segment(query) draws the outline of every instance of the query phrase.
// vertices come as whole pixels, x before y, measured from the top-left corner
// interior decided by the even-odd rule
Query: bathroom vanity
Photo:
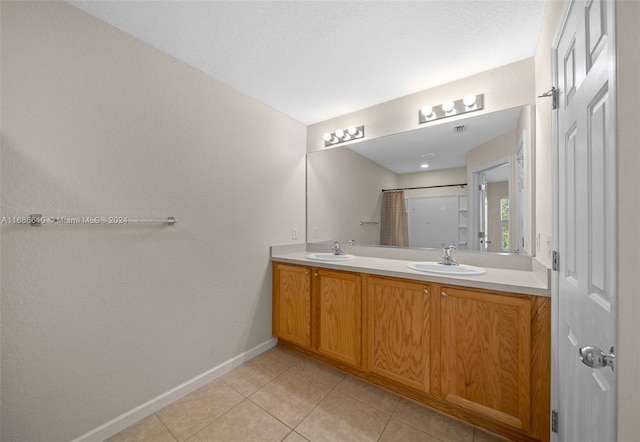
[[[547,284],[530,271],[487,268],[484,275],[463,276],[433,275],[409,269],[406,260],[358,256],[349,262],[318,262],[307,259],[305,252],[272,253],[273,269],[273,334],[279,338],[279,344],[320,360],[368,381],[514,440],[549,440],[550,368],[550,293]]]

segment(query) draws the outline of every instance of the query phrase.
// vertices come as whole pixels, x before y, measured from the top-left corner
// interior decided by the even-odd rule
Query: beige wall
[[[265,342],[271,342],[271,290],[269,245],[291,243],[293,226],[300,232],[298,242],[304,242],[306,128],[301,124],[63,2],[2,2],[2,149],[1,192],[3,216],[24,216],[35,212],[53,216],[84,216],[177,217],[177,226],[2,226],[2,441],[59,441],[72,439]]]
[[[536,145],[535,154],[535,235],[531,240],[536,257],[544,265],[551,269],[551,262],[552,182],[552,151],[551,147],[552,139],[552,105],[551,98],[536,98],[535,104],[535,141]],[[553,0],[548,2],[535,54],[535,77],[536,97],[549,90],[553,84],[551,65],[551,47],[564,2]]]
[[[483,170],[487,164],[491,164],[498,160],[507,159],[513,159],[515,152],[517,138],[515,130],[511,130],[475,148],[467,153],[467,171],[469,176],[476,171]]]
[[[379,244],[380,234],[381,189],[397,188],[397,176],[392,172],[380,166],[374,162],[345,147],[339,147],[309,154],[307,165],[307,209],[309,242],[334,241],[345,242],[352,239],[357,244]],[[360,225],[361,221],[379,223],[372,225]]]
[[[640,19],[640,1],[619,1],[617,5],[617,17],[618,111],[618,309],[618,343],[617,360],[619,369],[618,402],[618,441],[640,441],[640,346],[638,319],[640,312],[640,275],[638,263],[638,252],[640,248],[640,236],[637,231],[640,224],[640,199],[638,171],[640,170],[640,150],[637,143],[640,138],[640,111],[638,107],[640,78],[640,35],[637,30]]]
[[[460,168],[456,168],[414,173],[398,175],[398,188],[421,187],[447,185],[467,183],[467,170],[465,166]],[[408,198],[412,198],[447,195],[467,195],[467,187],[454,186],[456,187],[439,187],[424,189],[406,190],[404,195]]]
[[[366,140],[418,128],[418,111],[426,103],[441,103],[448,98],[458,99],[470,92],[484,95],[484,109],[476,114],[493,112],[533,103],[535,99],[534,84],[534,70],[533,57],[524,60],[455,81],[338,117],[309,126],[307,133],[307,148],[309,152],[324,149],[323,133],[332,132],[339,128],[346,128],[352,125],[365,125]],[[464,114],[444,120],[449,122],[456,118],[464,118]]]
[[[525,210],[527,222],[525,235],[526,241],[524,247],[525,252],[535,256],[536,252],[533,245],[536,228],[535,227],[536,216],[535,205],[535,196],[536,192],[535,177],[536,176],[535,163],[536,154],[535,149],[535,127],[536,127],[534,106],[524,106],[516,129],[517,146],[520,141],[520,137],[524,135],[525,151],[525,173],[528,178],[526,185],[527,186],[526,193],[527,200]],[[517,195],[516,180],[518,163],[514,161],[513,173],[514,195]],[[512,208],[512,220],[513,226],[517,226],[517,212],[514,210],[520,210],[515,203]],[[512,243],[512,247],[523,250],[521,244]],[[513,201],[517,201],[516,196]],[[522,232],[518,232],[519,237]]]

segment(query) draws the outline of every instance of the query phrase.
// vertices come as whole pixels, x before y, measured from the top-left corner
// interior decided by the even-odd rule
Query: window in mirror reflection
[[[508,252],[510,249],[510,240],[509,236],[510,232],[509,229],[510,221],[509,212],[510,214],[509,205],[509,198],[501,198],[500,201],[501,221],[502,231],[502,240],[501,242],[503,251]]]

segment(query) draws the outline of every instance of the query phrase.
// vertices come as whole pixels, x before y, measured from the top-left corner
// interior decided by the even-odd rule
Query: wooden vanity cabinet
[[[360,367],[362,362],[362,290],[361,275],[354,273],[280,263],[273,263],[273,312],[272,329],[273,335],[283,340],[354,367]]]
[[[272,310],[273,314],[272,323],[272,331],[273,335],[292,343],[299,345],[305,348],[311,348],[311,271],[310,267],[274,263],[273,272]]]
[[[436,319],[439,347],[435,351],[436,362],[433,375],[440,381],[433,384],[432,393],[448,402],[509,426],[528,431],[530,426],[531,390],[531,361],[532,351],[531,322],[533,298],[526,296],[514,296],[448,286],[440,286],[436,298]]]
[[[410,398],[515,440],[548,441],[550,419],[550,298],[529,295],[521,295],[421,281],[302,266],[274,263],[273,331],[286,345]]]
[[[431,307],[431,287],[429,283],[374,276],[367,276],[367,293],[367,367],[369,371],[421,391],[428,392],[430,383]]]
[[[313,288],[314,305],[316,309],[316,318],[314,330],[316,352],[355,367],[360,367],[362,358],[362,290],[361,278],[359,274],[321,269],[314,269],[312,284]]]

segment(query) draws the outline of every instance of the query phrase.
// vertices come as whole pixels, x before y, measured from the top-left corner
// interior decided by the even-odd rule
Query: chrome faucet
[[[333,254],[336,255],[343,255],[347,254],[341,249],[339,242],[335,241],[337,242],[334,242],[334,246],[332,248]]]
[[[452,251],[456,249],[456,247],[452,244],[447,247],[443,247],[443,252],[442,261],[439,262],[439,264],[446,265],[450,265],[456,266],[454,265],[459,265],[458,263],[454,261],[451,255]]]

